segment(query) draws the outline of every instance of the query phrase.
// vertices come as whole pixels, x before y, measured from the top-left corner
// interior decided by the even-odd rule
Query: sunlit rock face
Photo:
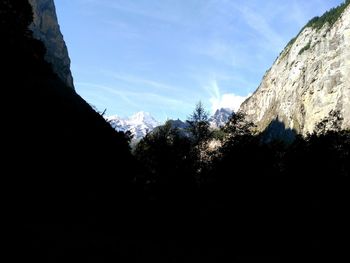
[[[350,7],[348,6],[337,21],[331,26],[327,23],[320,29],[305,27],[295,40],[289,44],[276,60],[272,67],[265,75],[257,91],[241,105],[240,111],[246,113],[249,120],[257,124],[259,131],[264,131],[274,120],[283,123],[284,127],[303,135],[314,132],[316,124],[328,116],[330,112],[339,111],[343,119],[341,126],[342,130],[350,128]]]
[[[47,51],[45,58],[47,62],[51,63],[54,71],[65,84],[70,87],[74,88],[72,75],[70,68],[70,60],[67,48],[60,30],[56,13],[55,5],[53,0],[29,0],[29,2],[33,8],[33,22],[30,27],[34,33],[34,37],[41,40],[46,47]]]

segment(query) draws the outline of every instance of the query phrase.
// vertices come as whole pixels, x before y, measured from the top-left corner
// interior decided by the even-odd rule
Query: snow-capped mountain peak
[[[159,123],[151,114],[147,112],[142,112],[142,111],[133,115],[128,119],[130,123],[132,123],[136,125],[140,125],[145,124],[148,126],[158,126],[159,124]]]
[[[129,131],[131,132],[133,136],[133,140],[138,140],[144,137],[147,133],[151,132],[154,128],[160,125],[160,123],[150,114],[146,112],[139,112],[135,114],[128,118],[122,118],[117,115],[110,116],[105,119],[110,123],[112,127],[118,131],[122,131],[124,132]]]
[[[129,131],[132,133],[134,142],[143,138],[146,134],[151,132],[157,127],[161,125],[150,113],[141,111],[127,118],[123,118],[117,115],[108,116],[106,119],[111,125],[115,130],[124,132]],[[221,127],[225,125],[233,112],[231,109],[223,108],[217,110],[213,116],[209,118],[210,125],[212,129],[216,129]],[[177,121],[172,121],[172,125],[186,133],[187,123],[179,120],[175,120]]]
[[[222,109],[217,109],[213,116],[209,119],[210,124],[211,128],[219,128],[225,125],[228,121],[233,112],[231,109],[227,108],[220,108]]]

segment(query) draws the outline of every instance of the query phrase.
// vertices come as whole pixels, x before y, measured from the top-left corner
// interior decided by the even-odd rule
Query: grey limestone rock
[[[250,121],[256,123],[259,131],[265,130],[272,122],[277,120],[282,123],[286,129],[293,130],[297,133],[304,135],[313,132],[317,124],[326,118],[332,112],[339,112],[342,118],[341,129],[350,129],[350,6],[348,6],[337,21],[331,26],[327,23],[321,28],[305,27],[294,41],[289,44],[277,59],[270,70],[264,76],[262,82],[256,92],[241,105],[240,111],[245,113]]]
[[[45,58],[47,62],[51,63],[54,71],[65,84],[70,87],[74,89],[73,79],[70,68],[70,59],[68,53],[67,47],[63,38],[58,22],[55,6],[53,0],[29,0],[29,2],[32,6],[33,10],[33,22],[30,26],[30,29],[33,31],[34,37],[42,41],[46,47],[47,51]]]

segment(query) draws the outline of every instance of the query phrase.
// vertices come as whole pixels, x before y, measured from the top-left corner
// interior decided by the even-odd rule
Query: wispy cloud
[[[103,73],[114,78],[114,79],[129,83],[135,84],[139,84],[152,88],[158,89],[164,91],[174,91],[179,90],[178,88],[167,84],[162,83],[158,81],[148,79],[135,76],[129,74],[115,73],[108,71],[103,71]]]
[[[285,43],[284,39],[275,31],[273,26],[271,25],[270,24],[268,19],[260,13],[257,12],[251,8],[247,6],[237,6],[237,8],[240,12],[246,24],[258,34],[268,45],[265,46],[268,48],[273,48],[273,50],[280,50],[281,48]]]
[[[90,91],[89,94],[95,98],[93,99],[97,99],[101,101],[105,101],[110,98],[110,94],[106,94],[106,92],[101,92],[101,90],[106,91],[113,94],[117,96],[128,105],[135,107],[138,106],[133,100],[127,96],[133,94],[129,92],[124,92],[120,90],[107,86],[104,85],[85,82],[78,82],[74,84],[79,88],[83,87],[86,91],[86,88],[92,88],[95,90]]]
[[[191,108],[192,104],[185,101],[157,94],[158,93],[142,92],[138,92],[126,90],[122,90],[111,86],[82,82],[76,83],[77,86],[91,87],[99,89],[99,92],[106,92],[117,96],[121,98],[125,102],[134,107],[140,107],[152,105],[153,106],[157,106],[163,108],[177,109],[182,108]],[[143,104],[136,104],[141,101]]]
[[[234,111],[238,111],[238,110],[240,106],[249,95],[247,97],[243,96],[240,96],[233,93],[221,93],[219,86],[216,80],[212,80],[205,88],[210,95],[210,99],[209,100],[211,104],[211,110],[213,114],[217,109],[226,108],[228,108]]]
[[[301,29],[305,24],[305,22],[311,18],[310,15],[305,12],[305,8],[304,8],[299,4],[295,1],[293,1],[290,6],[290,7],[292,11],[287,14],[286,19],[288,19],[291,21],[296,22],[299,26]]]
[[[112,34],[118,35],[119,38],[124,37],[124,38],[135,39],[140,38],[141,35],[136,28],[125,22],[119,21],[121,20],[111,19],[104,19],[103,22],[106,26],[110,28],[111,34],[114,33]]]
[[[215,39],[215,40],[203,42],[204,41],[198,41],[190,44],[189,48],[190,52],[205,56],[209,58],[217,61],[222,63],[222,62],[230,66],[238,66],[241,59],[237,51],[239,51],[236,46],[231,43],[226,42],[221,39]]]
[[[181,17],[181,13],[174,11],[173,12],[169,9],[167,5],[164,5],[162,1],[152,3],[152,5],[149,5],[148,1],[139,3],[138,4],[132,1],[114,1],[116,0],[108,1],[105,0],[103,4],[107,7],[127,14],[145,18],[153,20],[157,22],[167,23],[185,26],[188,25],[183,21],[183,17]]]

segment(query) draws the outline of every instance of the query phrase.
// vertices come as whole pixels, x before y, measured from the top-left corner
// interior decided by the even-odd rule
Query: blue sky
[[[221,107],[229,107],[236,109],[244,98],[256,90],[264,74],[290,39],[295,36],[308,20],[343,2],[342,0],[209,0],[55,0],[59,21],[69,52],[72,63],[72,70],[77,92],[86,100],[102,111],[107,108],[107,115],[129,116],[138,111],[149,112],[160,121],[170,118],[185,119],[192,111],[197,101],[201,100],[210,112]]]

